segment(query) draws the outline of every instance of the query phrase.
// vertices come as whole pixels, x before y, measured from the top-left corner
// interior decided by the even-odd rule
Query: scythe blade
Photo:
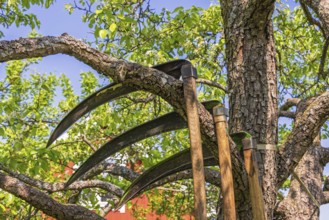
[[[152,184],[158,181],[175,173],[182,171],[187,170],[192,168],[191,156],[190,147],[164,160],[156,165],[152,167],[147,170],[132,183],[126,191],[117,206],[119,208],[131,199],[135,197],[143,191]],[[204,162],[205,166],[212,166],[217,165],[217,162],[210,151],[205,147],[203,147],[203,152]]]
[[[87,113],[91,111],[97,107],[101,105],[111,101],[121,96],[137,91],[138,90],[126,85],[113,83],[107,86],[106,86],[92,94],[80,103],[64,117],[62,121],[58,125],[52,133],[46,146],[47,148],[71,126],[78,120]],[[174,78],[179,79],[180,77],[180,67],[189,62],[185,60],[176,60],[170,61],[165,63],[154,66],[152,68],[156,69],[174,77]]]
[[[166,132],[184,128],[186,126],[186,122],[181,118],[179,114],[175,112],[172,112],[167,114],[153,120],[137,126],[112,139],[101,147],[83,163],[71,177],[66,184],[67,187],[76,180],[82,176],[88,171],[96,165],[110,156],[130,145],[146,138]],[[202,103],[210,112],[213,107],[219,103],[218,101],[208,101]]]

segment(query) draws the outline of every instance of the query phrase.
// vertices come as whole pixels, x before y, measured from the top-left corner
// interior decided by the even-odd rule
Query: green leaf
[[[107,33],[108,32],[104,29],[103,29],[99,31],[99,36],[103,39],[106,37]]]
[[[117,26],[115,23],[112,23],[110,26],[110,31],[113,32],[116,30]]]
[[[0,209],[2,212],[3,214],[6,210],[6,209],[0,202]]]
[[[97,15],[101,13],[102,13],[103,10],[95,10],[95,14]]]

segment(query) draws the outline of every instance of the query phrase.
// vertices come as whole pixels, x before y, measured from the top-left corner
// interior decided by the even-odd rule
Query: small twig
[[[198,83],[202,83],[210,86],[215,87],[222,90],[227,93],[228,92],[227,88],[226,88],[220,84],[216,82],[210,80],[199,78],[195,81]]]
[[[326,60],[328,50],[329,46],[329,37],[327,37],[324,44],[322,53],[319,69],[318,75],[320,79],[321,76],[323,80],[324,78],[325,80],[326,76],[324,70],[324,68]]]
[[[26,220],[30,220],[32,216],[32,210],[33,206],[31,205],[29,205],[28,212],[27,216],[23,219]]]
[[[49,147],[49,149],[52,149],[58,147],[56,146],[64,145],[68,145],[81,142],[83,141],[69,141],[67,142],[61,142],[52,146]]]
[[[325,34],[325,31],[320,21],[319,21],[314,18],[313,17],[311,13],[308,8],[303,1],[300,1],[301,6],[306,16],[306,17],[311,24],[315,25],[319,28],[323,35],[323,36],[327,36]]]
[[[85,135],[82,135],[82,139],[84,143],[85,142],[94,152],[97,150],[95,146],[89,141]]]

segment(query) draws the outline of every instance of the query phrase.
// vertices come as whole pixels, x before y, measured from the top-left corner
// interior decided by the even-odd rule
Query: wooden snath
[[[246,138],[242,139],[243,152],[246,171],[248,175],[249,189],[252,208],[253,218],[255,220],[266,220],[265,208],[263,199],[263,195],[262,190],[259,179],[259,173],[258,168],[253,141],[251,137],[250,138]]]
[[[196,70],[191,64],[187,64],[182,66],[181,71],[183,80],[184,94],[189,132],[190,140],[191,153],[192,167],[193,178],[194,192],[194,200],[195,216],[196,220],[207,220],[206,211],[206,201],[205,186],[204,165],[202,147],[201,135],[199,117],[197,106],[196,80],[197,76]]]
[[[234,187],[233,180],[232,167],[228,137],[227,128],[227,109],[220,105],[213,108],[213,115],[215,124],[216,134],[218,146],[218,152],[220,169],[221,179],[221,191],[223,198],[223,204],[224,220],[235,220],[236,218],[235,202],[234,193]]]

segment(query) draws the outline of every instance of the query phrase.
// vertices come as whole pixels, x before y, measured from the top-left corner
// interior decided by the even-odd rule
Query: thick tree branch
[[[288,118],[295,119],[296,113],[295,112],[287,111],[279,111],[279,117],[287,117]]]
[[[280,107],[280,111],[285,111],[290,110],[288,109],[294,106],[297,106],[298,104],[301,100],[298,98],[290,98]]]
[[[9,174],[11,176],[27,184],[45,191],[50,192],[55,192],[69,190],[79,190],[87,188],[100,188],[114,194],[115,195],[119,197],[123,196],[123,190],[120,188],[110,183],[98,180],[78,181],[75,182],[68,187],[65,188],[65,183],[50,183],[44,182],[40,180],[37,180],[28,176],[14,172],[0,164],[0,170],[2,170]]]
[[[323,147],[320,149],[321,161],[321,162],[324,166],[329,163],[329,148]]]
[[[323,196],[321,202],[321,204],[328,204],[329,202],[329,192],[327,191],[325,192],[323,192]]]
[[[94,220],[98,220],[104,219],[92,211],[77,205],[64,205],[52,199],[49,195],[34,188],[25,184],[17,179],[0,172],[0,188],[14,195],[27,202],[31,205],[37,209],[42,210],[46,214],[57,219],[68,220],[74,219],[87,220],[96,219]]]
[[[298,106],[295,126],[283,145],[279,153],[280,157],[278,162],[279,166],[278,184],[280,186],[290,174],[297,165],[300,160],[309,147],[318,133],[320,129],[324,122],[328,119],[329,115],[329,92],[326,92],[318,96],[305,101]]]

